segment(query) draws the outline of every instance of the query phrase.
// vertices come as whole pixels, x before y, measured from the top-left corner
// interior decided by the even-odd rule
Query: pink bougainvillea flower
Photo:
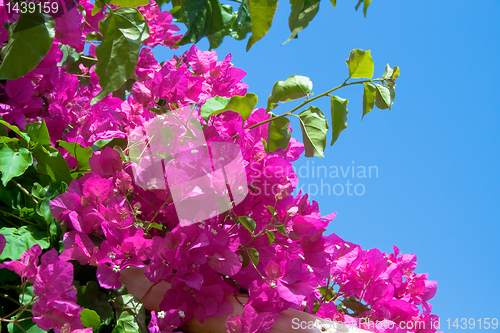
[[[15,272],[17,274],[22,278],[26,278],[28,281],[33,282],[37,274],[38,264],[39,257],[42,251],[40,245],[36,244],[22,254],[19,260],[14,260],[3,263],[3,266],[8,269]],[[0,249],[3,250],[3,248],[0,240]],[[5,245],[5,237],[4,240],[4,247]]]

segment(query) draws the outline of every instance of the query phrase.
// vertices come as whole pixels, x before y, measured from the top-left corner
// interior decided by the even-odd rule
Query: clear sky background
[[[290,33],[288,29],[289,2],[281,0],[270,32],[245,53],[246,41],[236,41],[227,37],[217,52],[221,61],[231,51],[233,64],[248,73],[244,80],[249,86],[249,91],[259,95],[259,107],[265,107],[274,82],[296,74],[310,77],[314,85],[313,92],[317,95],[342,83],[349,74],[345,62],[352,48],[371,50],[375,65],[375,77],[381,77],[386,64],[400,66],[401,74],[397,81],[396,96],[392,111],[375,109],[362,120],[362,86],[347,87],[336,92],[338,96],[349,99],[348,127],[340,136],[335,145],[326,149],[325,158],[301,159],[293,164],[298,168],[309,164],[309,176],[303,167],[299,186],[313,194],[312,199],[318,201],[322,215],[338,212],[326,233],[335,233],[346,240],[359,244],[365,249],[377,248],[385,252],[392,252],[392,244],[398,246],[403,253],[416,253],[418,261],[416,273],[429,273],[429,279],[438,281],[438,292],[432,300],[433,312],[441,317],[441,331],[464,331],[448,325],[448,320],[500,318],[500,256],[498,246],[500,242],[500,177],[500,116],[498,79],[500,75],[500,0],[464,1],[421,1],[373,0],[365,19],[361,10],[354,11],[355,0],[341,0],[335,9],[328,0],[323,0],[318,15],[299,37],[282,46]],[[378,178],[372,168],[372,178],[352,177],[351,168],[345,178],[341,172],[351,166],[378,167]],[[312,176],[313,162],[315,171],[318,166],[336,166],[339,170],[339,178]],[[311,104],[322,109],[330,122],[329,98]],[[157,50],[156,55],[161,61],[173,58],[171,50]],[[277,114],[285,113],[297,104],[285,103],[275,109]],[[302,141],[299,124],[293,120],[294,137]],[[359,196],[350,188],[351,197],[347,193],[347,181],[357,186]],[[321,194],[321,180],[335,187],[336,194],[324,186]],[[209,48],[205,38],[197,46],[204,51]],[[174,52],[179,55],[188,48],[184,47]],[[476,327],[467,331],[480,332],[476,321]]]

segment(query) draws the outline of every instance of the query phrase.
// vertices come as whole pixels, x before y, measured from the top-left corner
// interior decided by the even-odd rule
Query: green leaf
[[[116,145],[117,146],[121,147],[122,149],[126,149],[127,145],[127,141],[123,138],[117,137],[116,138],[106,139],[102,139],[98,140],[93,144],[91,148],[93,152],[98,151],[106,147],[107,146],[113,149]]]
[[[242,40],[246,38],[247,34],[252,32],[251,18],[248,9],[246,0],[242,2],[238,9],[237,16],[234,22],[233,21],[232,31],[230,35],[237,40]]]
[[[251,16],[252,34],[247,44],[247,51],[259,40],[265,35],[266,35],[272,24],[275,12],[278,4],[278,0],[249,0],[248,3],[249,11]]]
[[[5,80],[15,80],[25,75],[37,66],[49,51],[52,45],[54,38],[54,19],[49,15],[38,13],[30,13],[21,13],[17,22],[13,23],[10,28],[8,44],[1,50],[2,60],[0,67],[0,79]]]
[[[4,125],[5,126],[10,129],[17,134],[23,139],[26,144],[26,146],[28,145],[30,141],[30,137],[25,133],[21,132],[19,128],[16,126],[10,124],[2,120],[0,120],[0,124]]]
[[[374,67],[373,60],[370,54],[370,50],[365,51],[360,49],[355,49],[350,52],[350,57],[346,60],[349,70],[349,78],[367,78],[371,79],[373,77]]]
[[[375,104],[376,96],[376,87],[374,86],[370,83],[364,83],[363,105],[363,114],[362,119],[368,113],[372,110]]]
[[[73,179],[72,179],[68,165],[64,158],[57,149],[49,145],[44,146],[39,143],[33,148],[32,152],[37,161],[36,167],[38,171],[48,175],[53,181],[63,181],[69,185]]]
[[[40,122],[42,123],[37,122],[26,124],[26,128],[25,130],[33,142],[38,142],[42,144],[43,145],[49,145],[51,144],[48,130],[45,121]]]
[[[275,225],[275,227],[280,233],[286,237],[288,237],[288,234],[287,234],[285,226],[282,224],[278,225]]]
[[[113,309],[108,301],[107,295],[99,290],[99,285],[93,281],[88,281],[87,285],[81,286],[77,288],[77,304],[84,307],[95,311],[99,316],[103,324],[109,324],[114,317],[114,313]]]
[[[30,152],[26,148],[22,148],[17,151],[13,150],[8,144],[4,143],[0,143],[0,168],[2,184],[5,186],[12,178],[20,176],[24,173],[29,166],[33,164],[33,157]]]
[[[268,97],[267,110],[269,111],[276,107],[278,102],[285,102],[298,99],[307,96],[311,93],[313,85],[311,80],[307,77],[298,75],[292,75],[285,81],[278,81],[273,85],[272,94]]]
[[[31,226],[23,226],[17,229],[15,228],[0,228],[0,234],[3,234],[6,239],[6,245],[3,252],[0,255],[0,260],[10,259],[14,260],[18,260],[24,252],[36,244],[40,245],[42,249],[47,249],[50,245],[48,238],[46,233],[39,230],[35,227]]]
[[[89,328],[91,327],[94,331],[98,331],[100,327],[101,323],[100,317],[95,311],[88,309],[84,308],[80,313],[81,317],[81,321],[85,328]]]
[[[392,78],[394,80],[398,78],[400,74],[400,70],[398,66],[394,66],[393,70],[393,74],[391,76],[391,80]]]
[[[249,251],[253,262],[255,266],[257,266],[259,262],[259,256],[260,256],[258,251],[254,248],[249,248],[248,251]]]
[[[387,108],[391,109],[391,107],[394,101],[395,97],[395,92],[393,87],[389,87],[378,84],[376,84],[376,96],[375,105],[380,109],[387,109]]]
[[[175,47],[191,43],[196,43],[204,37],[210,37],[211,47],[221,43],[223,37],[229,34],[230,30],[229,29],[234,19],[233,15],[229,16],[226,9],[224,9],[218,0],[190,0],[188,1],[183,1],[180,11],[181,20],[186,26],[188,30],[181,39],[176,43]]]
[[[267,205],[266,207],[272,215],[273,216],[275,216],[276,215],[275,208],[271,206]]]
[[[290,37],[284,42],[286,43],[296,37],[298,33],[308,26],[308,25],[318,12],[320,0],[290,0],[291,6],[291,13],[289,17],[289,26],[291,33]]]
[[[286,150],[288,146],[291,137],[291,133],[289,127],[290,120],[286,117],[282,117],[270,122],[268,128],[268,152],[273,152],[280,148]],[[271,116],[275,117],[272,113]]]
[[[359,0],[358,4],[355,6],[355,10],[359,10],[358,9],[361,3],[364,3],[363,13],[366,18],[367,10],[371,2],[371,0]]]
[[[97,0],[94,2],[94,6],[91,12],[91,16],[94,16],[101,11],[104,6],[104,4],[101,0]]]
[[[141,331],[138,323],[136,317],[138,318],[142,325],[142,327],[146,327],[145,322],[145,311],[143,306],[139,299],[131,295],[127,294],[125,295],[119,295],[116,300],[118,306],[117,310],[118,318],[116,325],[112,333],[136,333]],[[136,310],[130,309],[128,308],[133,308],[136,307]],[[124,310],[123,307],[128,307]]]
[[[149,0],[111,0],[110,3],[111,4],[117,5],[121,7],[132,7],[145,6],[149,4]],[[91,14],[94,15],[96,14]]]
[[[244,216],[240,216],[239,218],[238,216],[239,221],[241,222],[243,226],[253,234],[254,231],[256,227],[256,223],[252,218]]]
[[[306,158],[315,156],[324,157],[323,153],[326,146],[326,135],[329,128],[327,120],[322,111],[318,108],[312,106],[299,114],[300,121],[303,137]]]
[[[220,16],[222,27],[220,30],[211,32],[207,36],[207,40],[208,38],[210,44],[209,46],[209,50],[213,50],[219,47],[226,36],[230,35],[232,26],[238,14],[232,12],[232,7],[224,4],[220,5],[219,3],[220,7]]]
[[[266,233],[269,240],[269,244],[271,245],[274,241],[275,240],[275,236],[274,232],[267,230]]]
[[[200,113],[204,120],[207,121],[210,116],[211,113],[217,110],[219,110],[225,108],[227,104],[228,104],[230,99],[225,97],[217,96],[213,97],[213,98],[206,100],[204,104],[202,105],[200,109]]]
[[[336,0],[330,0],[334,8],[335,6],[336,8]]]
[[[384,72],[382,76],[382,79],[387,79],[391,78],[392,74],[393,76],[394,70],[389,66],[391,65],[387,64]]]
[[[85,173],[90,171],[89,160],[93,152],[91,147],[84,147],[80,144],[76,142],[66,142],[59,139],[58,144],[69,152],[69,154],[77,160],[77,166],[78,170]]]
[[[347,128],[347,116],[348,112],[347,105],[350,102],[346,99],[343,99],[337,96],[331,96],[331,106],[332,128],[332,140],[331,145],[333,145],[337,140],[340,134],[343,130]]]
[[[91,104],[94,104],[122,86],[133,73],[139,57],[139,51],[143,43],[149,36],[149,28],[140,11],[134,8],[120,8],[109,13],[107,17],[99,22],[99,29],[103,36],[102,42],[95,50],[98,60],[95,69],[96,74],[99,76],[99,83],[102,88],[101,92],[91,100]]]
[[[257,95],[252,93],[248,93],[244,96],[233,96],[229,101],[224,108],[214,111],[210,113],[209,117],[215,115],[219,114],[226,111],[233,111],[241,115],[244,121],[247,120],[251,113],[254,109],[257,104],[258,100]]]

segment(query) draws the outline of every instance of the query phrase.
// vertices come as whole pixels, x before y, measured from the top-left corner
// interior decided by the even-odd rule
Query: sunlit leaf
[[[25,148],[21,148],[17,150],[12,149],[7,143],[0,142],[0,168],[2,184],[5,186],[11,179],[22,175],[26,170],[29,166],[33,164],[33,157],[31,153]]]
[[[272,92],[268,98],[267,109],[269,111],[276,107],[278,102],[285,102],[298,99],[304,97],[308,96],[311,92],[313,87],[312,81],[308,77],[297,75],[292,75],[285,81],[277,81],[273,86]]]
[[[346,99],[343,99],[337,96],[331,96],[331,106],[332,128],[332,138],[331,145],[333,145],[337,140],[340,134],[343,130],[347,128],[347,116],[348,112],[347,105],[350,102]]]
[[[370,54],[370,50],[365,51],[360,49],[355,49],[350,52],[350,57],[346,60],[349,70],[349,78],[367,78],[371,79],[373,77],[374,67],[373,60]]]
[[[231,110],[241,115],[244,120],[248,119],[251,113],[255,108],[257,104],[258,100],[257,95],[252,93],[248,93],[244,96],[240,96],[236,95],[230,98],[229,102],[225,105],[222,109],[216,110],[210,113],[209,117],[215,115],[219,114],[223,112]]]
[[[365,115],[371,111],[374,107],[376,98],[376,88],[370,83],[364,83],[363,104],[363,114],[362,119],[363,119]]]
[[[291,0],[291,13],[289,17],[289,26],[291,33],[290,37],[284,42],[286,43],[296,37],[298,33],[308,26],[319,10],[319,6],[320,0]]]
[[[278,4],[278,0],[248,0],[249,7],[249,11],[251,16],[252,34],[247,44],[247,51],[259,40],[266,35],[272,24],[275,12]]]
[[[391,108],[395,98],[395,92],[393,87],[389,87],[378,84],[375,85],[376,89],[376,97],[375,104],[378,108],[383,109]]]
[[[324,150],[326,146],[326,136],[329,128],[327,120],[322,111],[318,108],[312,106],[299,114],[299,115],[303,137],[306,158],[315,156],[324,157]]]

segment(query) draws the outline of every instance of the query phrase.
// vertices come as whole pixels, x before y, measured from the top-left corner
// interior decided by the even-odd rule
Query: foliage
[[[150,49],[160,45],[172,48],[207,37],[215,49],[227,35],[242,41],[249,33],[248,49],[268,32],[278,1],[243,1],[237,11],[217,0],[172,1],[172,11],[161,11],[157,3],[133,0],[80,2],[78,6],[69,6],[64,14],[41,12],[13,15],[1,12],[3,35],[0,71],[0,259],[0,309],[1,329],[10,332],[141,332],[171,332],[195,317],[198,321],[230,314],[225,325],[233,332],[268,332],[282,311],[293,308],[377,332],[381,330],[362,324],[364,319],[383,320],[388,323],[437,320],[428,302],[436,293],[436,283],[415,272],[417,256],[405,254],[366,250],[333,234],[325,236],[326,226],[336,215],[321,216],[317,203],[309,201],[307,194],[291,195],[298,181],[290,163],[302,156],[323,156],[330,128],[333,145],[347,125],[347,100],[331,93],[349,85],[363,85],[363,117],[373,109],[391,109],[400,68],[387,65],[382,77],[373,79],[374,65],[369,51],[354,49],[347,59],[348,75],[342,84],[313,97],[313,84],[309,78],[296,74],[273,85],[265,108],[256,108],[258,99],[241,80],[247,73],[231,64],[231,54],[219,61],[215,52],[201,51],[194,45],[184,55],[159,64]],[[129,293],[119,278],[130,267],[142,268],[150,283],[168,282],[172,287],[164,296],[158,311],[146,311],[141,301]],[[185,223],[175,203],[186,201],[209,194],[209,190],[225,194],[231,199],[225,210],[203,219],[203,223]],[[242,164],[236,171],[244,175],[245,183],[227,190],[234,183],[219,183],[215,172],[210,186],[180,187],[173,179],[195,179],[201,171],[226,163],[237,154]],[[289,24],[293,39],[313,19],[319,7],[319,1],[293,1]],[[234,315],[228,297],[240,291],[249,291],[242,315]],[[300,118],[304,144],[291,137],[290,116]],[[320,97],[331,98],[331,117],[311,103]],[[159,141],[179,144],[174,154],[153,147]],[[280,114],[273,114],[289,101],[303,100],[297,107]],[[172,22],[175,17],[189,28],[184,36]],[[134,135],[158,129],[143,141],[134,142]],[[160,168],[160,182],[151,182],[158,164],[170,168]],[[207,205],[198,203],[195,210],[203,211]],[[370,1],[364,0],[365,15]],[[225,179],[230,168],[223,168]]]

